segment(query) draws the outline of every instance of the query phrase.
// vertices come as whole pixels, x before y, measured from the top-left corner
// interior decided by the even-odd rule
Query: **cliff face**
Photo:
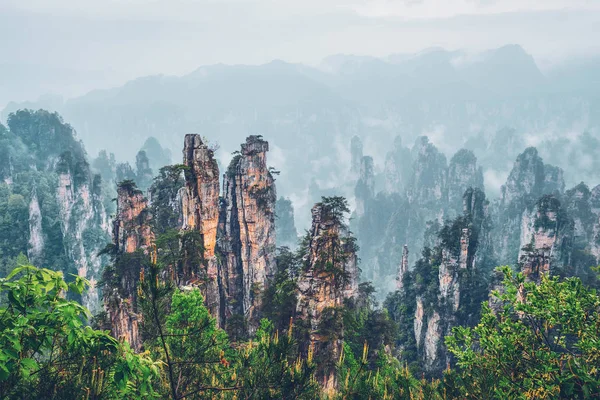
[[[552,194],[560,196],[564,189],[563,173],[560,169],[543,163],[535,148],[528,148],[518,156],[505,185],[503,185],[501,198],[496,207],[494,225],[498,227],[495,233],[497,239],[496,256],[499,262],[504,265],[509,264],[515,264],[518,260],[521,247],[528,243],[522,243],[521,239],[525,233],[521,231],[528,225],[524,220],[534,205],[542,196]]]
[[[567,191],[561,196],[557,194],[543,196],[531,207],[524,211],[522,217],[519,259],[519,263],[524,274],[530,279],[538,283],[544,273],[563,276],[578,276],[587,282],[593,282],[595,278],[589,266],[596,265],[600,259],[598,233],[600,229],[600,211],[597,206],[597,193],[600,188],[590,189],[582,183]]]
[[[448,208],[455,216],[461,214],[463,210],[463,197],[465,190],[470,187],[483,190],[483,174],[481,168],[477,166],[477,160],[474,154],[470,150],[461,149],[452,158],[449,164],[448,171],[447,194],[448,192]]]
[[[331,316],[342,305],[345,298],[355,297],[358,290],[358,274],[356,250],[354,242],[348,235],[347,228],[331,204],[319,203],[312,208],[312,223],[308,238],[307,251],[304,260],[304,269],[298,281],[298,298],[297,313],[300,319],[306,321],[309,331],[310,344],[314,349],[315,355],[331,361],[338,359],[342,349],[343,331],[339,332],[334,340],[323,334],[325,327],[324,315]],[[324,386],[330,389],[336,386],[335,369],[326,366],[319,372],[319,376]]]
[[[141,191],[136,188],[134,184],[121,184],[117,190],[117,214],[113,224],[113,241],[117,251],[121,253],[133,253],[140,249],[146,249],[153,243],[154,237],[150,225],[150,217],[148,206],[148,202]]]
[[[189,255],[188,260],[195,260],[202,259],[202,265],[186,265],[183,270],[198,272],[199,276],[183,276],[183,282],[200,279],[200,285],[208,308],[212,315],[218,317],[221,313],[221,299],[218,280],[219,270],[217,258],[215,252],[217,240],[217,230],[219,222],[219,169],[212,150],[203,142],[201,136],[196,134],[187,134],[184,140],[183,163],[187,168],[185,172],[185,189],[182,193],[183,230],[197,232],[201,235],[203,250],[201,257]]]
[[[186,192],[183,197],[183,230],[198,230],[203,238],[204,255],[207,260],[214,258],[219,214],[219,169],[212,150],[202,142],[201,136],[196,134],[187,134],[185,137],[183,153],[183,164],[187,167],[186,174]]]
[[[451,333],[453,326],[470,324],[476,321],[481,301],[486,300],[487,292],[484,275],[480,269],[489,270],[487,260],[479,254],[487,251],[488,242],[486,238],[489,227],[489,215],[487,214],[485,197],[479,189],[469,189],[464,196],[464,214],[451,221],[446,222],[439,231],[436,248],[423,253],[423,258],[417,262],[414,271],[409,272],[410,278],[404,282],[410,282],[411,286],[407,287],[403,286],[401,294],[408,305],[407,310],[414,310],[412,327],[416,346],[417,359],[427,373],[435,375],[441,372],[452,359],[446,348],[442,338]]]
[[[73,174],[69,171],[59,175],[59,183],[57,191],[57,199],[66,249],[69,258],[73,260],[79,276],[85,277],[90,280],[90,287],[83,297],[83,302],[89,309],[97,311],[100,307],[99,299],[96,284],[102,268],[102,261],[98,254],[104,246],[109,228],[108,218],[103,205],[102,192],[99,177],[90,183],[86,182],[78,184],[74,181]]]
[[[0,209],[10,211],[0,217],[7,229],[0,228],[0,253],[10,269],[12,260],[20,253],[27,254],[31,262],[40,267],[55,268],[60,267],[65,274],[77,274],[90,280],[91,286],[81,299],[83,304],[93,312],[97,312],[100,307],[96,285],[103,262],[97,255],[110,239],[109,222],[103,205],[101,181],[99,177],[92,174],[87,159],[87,155],[73,128],[64,122],[58,114],[44,111],[21,110],[10,115],[8,121],[9,131],[0,126],[0,192]],[[22,204],[24,208],[17,213],[13,206]]]
[[[221,224],[223,233],[221,250],[226,261],[222,281],[224,294],[228,302],[225,312],[225,319],[235,314],[244,316],[247,320],[250,334],[258,327],[257,313],[260,306],[261,295],[275,272],[275,212],[276,192],[273,178],[269,171],[266,160],[266,153],[268,149],[268,143],[258,136],[249,136],[241,148],[240,154],[233,159],[224,178],[224,210],[221,214],[224,219]]]
[[[151,229],[149,209],[147,200],[131,181],[125,181],[118,186],[117,193],[117,213],[113,225],[113,243],[115,247],[115,269],[111,285],[105,287],[104,300],[105,308],[113,336],[127,340],[135,351],[140,351],[142,345],[139,329],[141,318],[137,309],[137,287],[143,266],[136,254],[140,251],[147,254],[154,241],[154,235]]]
[[[402,292],[404,285],[404,278],[408,271],[408,257],[409,251],[407,245],[404,245],[402,255],[401,261],[399,265],[396,280],[396,289]]]
[[[423,207],[430,208],[434,210],[438,208],[440,203],[445,202],[447,179],[447,164],[446,157],[429,141],[427,137],[422,137],[417,140],[412,150],[414,162],[413,171],[413,179],[411,187],[408,193],[411,203],[418,204]]]
[[[394,150],[386,157],[386,190],[376,194],[365,183],[371,180],[361,177],[355,190],[356,204],[357,230],[360,246],[360,255],[366,279],[372,280],[379,293],[385,294],[396,289],[394,281],[398,276],[398,266],[401,262],[405,245],[416,251],[409,253],[408,263],[415,262],[426,242],[425,237],[435,237],[436,230],[435,226],[442,223],[444,219],[453,218],[463,214],[463,196],[469,188],[483,190],[483,179],[482,172],[473,153],[467,150],[459,150],[448,164],[444,155],[425,137],[421,137],[416,142],[411,151],[403,147],[399,138],[395,142]],[[434,235],[425,235],[428,231]]]

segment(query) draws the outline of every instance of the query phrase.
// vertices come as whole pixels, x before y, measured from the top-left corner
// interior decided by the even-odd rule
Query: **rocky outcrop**
[[[365,156],[361,158],[359,178],[355,187],[356,209],[356,216],[359,218],[364,215],[369,202],[374,198],[374,186],[375,182],[374,173],[374,167],[373,158],[369,156]]]
[[[424,315],[424,311],[423,300],[421,296],[417,296],[416,300],[416,305],[413,325],[414,335],[416,342],[417,349],[419,349],[421,345],[422,339],[422,332]]]
[[[251,334],[258,326],[258,313],[262,293],[275,273],[275,213],[276,193],[274,181],[267,165],[266,154],[269,148],[268,143],[259,136],[249,136],[241,147],[241,152],[232,161],[224,177],[224,208],[222,212],[220,246],[225,262],[223,270],[222,288],[227,304],[224,317],[227,318],[235,314],[245,316]]]
[[[127,340],[134,350],[139,351],[142,345],[140,332],[141,316],[137,308],[137,287],[143,268],[137,253],[147,254],[154,241],[154,235],[151,229],[148,203],[142,192],[130,181],[124,181],[117,188],[117,212],[113,225],[113,239],[115,259],[114,271],[109,279],[111,284],[105,286],[104,300],[105,308],[113,336],[117,338]]]
[[[27,254],[29,261],[36,265],[40,265],[44,247],[44,238],[42,224],[42,215],[36,190],[34,188],[29,206],[29,237],[28,250]]]
[[[488,251],[490,245],[488,240],[489,218],[485,196],[480,189],[468,189],[463,196],[463,215],[445,223],[438,228],[434,247],[425,249],[422,254],[422,258],[417,261],[414,270],[402,273],[406,276],[400,295],[403,302],[407,303],[405,312],[413,318],[411,327],[405,322],[401,329],[412,329],[414,336],[415,352],[409,355],[417,360],[428,375],[439,375],[445,366],[451,362],[451,356],[447,350],[443,339],[456,325],[468,325],[476,322],[482,301],[486,300],[488,293],[484,274],[480,269],[487,271],[491,269],[486,256],[480,254]],[[410,346],[409,340],[402,346]],[[403,316],[400,321],[405,321]]]
[[[477,167],[477,159],[471,151],[463,149],[457,152],[452,158],[449,164],[448,171],[447,191],[448,201],[448,209],[454,216],[462,214],[463,209],[463,196],[466,188],[477,188],[483,190],[483,175],[481,167]]]
[[[402,255],[401,261],[399,265],[398,270],[396,281],[396,286],[397,290],[402,291],[404,287],[404,279],[408,270],[409,265],[408,262],[408,255],[409,253],[407,245],[404,245]]]
[[[413,178],[411,186],[408,193],[411,203],[421,205],[419,206],[437,210],[439,206],[445,202],[447,179],[447,163],[446,158],[429,140],[425,135],[418,139],[412,150],[414,162],[413,169]]]
[[[345,298],[355,297],[358,289],[358,274],[356,250],[354,240],[350,237],[337,205],[330,202],[323,202],[315,205],[312,210],[312,224],[308,236],[307,252],[304,258],[304,269],[298,281],[298,296],[297,315],[307,324],[309,331],[310,344],[314,349],[316,356],[331,360],[337,360],[342,350],[343,331],[338,332],[335,341],[322,335],[323,329],[322,325],[324,313],[334,313],[337,308],[341,307]],[[335,369],[325,367],[318,372],[324,386],[330,389],[336,385]]]
[[[494,225],[499,228],[495,231],[496,243],[496,256],[500,264],[505,265],[516,264],[519,258],[519,252],[525,243],[520,239],[528,234],[521,230],[528,225],[524,223],[525,214],[530,213],[536,203],[542,196],[553,194],[560,197],[564,189],[563,173],[559,168],[544,164],[535,148],[531,147],[518,156],[505,185],[501,189],[502,194],[500,201],[495,210]]]
[[[154,242],[154,236],[150,226],[150,216],[148,208],[148,201],[140,190],[138,190],[134,183],[126,181],[120,184],[117,190],[117,214],[113,222],[113,242],[116,247],[116,251],[120,253],[133,253],[141,249],[147,249]]]
[[[557,253],[557,242],[560,238],[565,236],[563,231],[565,227],[560,202],[556,197],[547,195],[541,198],[536,204],[534,208],[531,212],[525,212],[522,219],[521,240],[522,247],[519,253],[519,261],[523,273],[527,279],[539,283],[542,275],[549,275],[551,271],[551,264],[555,264],[553,259],[560,259],[561,257]]]
[[[182,276],[183,282],[198,282],[205,299],[207,307],[213,316],[217,317],[221,316],[221,297],[219,289],[219,268],[215,250],[217,242],[217,231],[220,213],[219,186],[219,169],[212,150],[202,140],[201,136],[196,134],[187,134],[184,141],[183,158],[183,163],[187,168],[185,172],[185,190],[182,194],[183,230],[196,232],[200,234],[203,252],[200,256],[187,255],[186,262],[197,264],[200,258],[200,265],[186,265],[183,270],[190,271],[190,276]]]
[[[72,172],[68,170],[60,174],[56,194],[62,231],[64,236],[63,241],[67,255],[73,262],[79,276],[87,278],[91,283],[90,287],[83,297],[83,304],[91,310],[97,311],[100,307],[96,285],[102,266],[102,261],[97,254],[102,250],[108,238],[109,225],[107,216],[103,206],[101,189],[99,178],[95,179],[91,184],[86,181],[82,182],[77,182]]]

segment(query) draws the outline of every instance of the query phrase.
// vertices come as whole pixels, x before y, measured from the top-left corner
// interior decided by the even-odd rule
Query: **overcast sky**
[[[162,73],[181,75],[203,65],[217,63],[236,63],[257,64],[276,59],[315,65],[328,54],[345,53],[380,56],[396,53],[414,52],[434,46],[475,51],[513,43],[521,44],[544,67],[572,57],[600,53],[600,0],[0,0],[0,66],[5,71],[26,72],[27,68],[93,72],[109,83],[142,75]],[[11,78],[6,73],[0,81]]]

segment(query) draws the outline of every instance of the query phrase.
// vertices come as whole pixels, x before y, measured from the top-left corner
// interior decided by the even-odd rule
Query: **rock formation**
[[[409,253],[407,245],[404,245],[402,255],[401,261],[398,268],[398,272],[396,280],[396,286],[397,290],[402,291],[404,286],[404,278],[408,270],[408,255]]]
[[[558,168],[545,164],[534,147],[530,147],[518,156],[505,185],[501,186],[502,196],[499,203],[496,207],[494,225],[498,227],[495,234],[497,244],[495,248],[498,261],[503,265],[515,264],[518,260],[520,249],[528,243],[522,243],[524,223],[525,214],[530,212],[534,205],[542,196],[552,194],[560,196],[564,189],[563,172]]]
[[[428,374],[435,375],[441,372],[451,360],[442,338],[449,334],[454,326],[474,323],[477,319],[476,315],[480,308],[480,303],[487,297],[487,288],[480,268],[489,271],[488,258],[479,254],[487,251],[488,242],[489,216],[486,210],[486,201],[482,191],[478,189],[469,189],[463,194],[464,214],[451,221],[447,221],[439,230],[437,244],[434,248],[423,252],[423,257],[417,262],[414,270],[408,273],[410,286],[402,288],[401,297],[407,304],[407,312],[412,312],[413,319],[412,326],[401,327],[401,329],[413,328],[417,359]]]
[[[483,190],[483,175],[481,167],[477,167],[477,160],[474,154],[470,150],[461,149],[452,158],[449,164],[448,171],[447,191],[448,201],[448,209],[454,216],[462,214],[463,205],[463,196],[466,188],[478,188]]]
[[[260,305],[261,294],[275,273],[275,214],[276,192],[273,178],[268,169],[266,158],[268,143],[259,136],[249,136],[241,147],[241,152],[231,162],[224,179],[224,208],[222,212],[220,243],[224,261],[222,284],[223,298],[227,300],[225,319],[235,314],[245,316],[251,333],[257,328],[259,322],[257,316]]]
[[[29,235],[28,250],[27,254],[29,261],[36,265],[40,265],[44,246],[44,240],[42,224],[42,218],[40,206],[36,190],[34,188],[29,205]]]
[[[191,281],[198,282],[205,299],[207,307],[213,316],[218,318],[221,314],[221,299],[218,280],[219,270],[217,257],[215,253],[220,212],[219,189],[219,169],[212,150],[203,142],[201,136],[196,134],[187,134],[184,140],[183,163],[187,168],[185,172],[185,190],[182,194],[183,230],[196,232],[200,235],[203,249],[202,257],[188,256],[187,261],[195,263],[201,258],[201,265],[187,265],[184,269],[191,272],[189,276],[183,277],[183,281]]]
[[[332,313],[343,304],[344,299],[356,296],[358,287],[358,272],[356,251],[354,241],[350,236],[335,203],[323,202],[315,205],[312,210],[312,223],[308,238],[307,251],[304,260],[304,269],[298,281],[298,300],[297,313],[302,320],[306,322],[309,330],[310,345],[314,348],[315,354],[322,358],[330,360],[338,360],[342,347],[343,332],[337,332],[337,339],[329,342],[326,337],[321,335],[324,313]],[[325,366],[318,374],[324,386],[330,389],[336,386],[335,369]]]
[[[445,202],[447,179],[447,164],[446,157],[431,143],[427,137],[423,136],[418,139],[412,150],[414,162],[413,169],[413,179],[410,189],[408,193],[411,203],[418,204],[422,207],[436,211],[440,208],[438,207]]]
[[[357,231],[360,245],[360,253],[365,279],[372,280],[379,293],[384,294],[396,290],[394,283],[398,273],[398,266],[402,257],[404,244],[417,251],[409,253],[409,263],[414,263],[428,240],[437,236],[437,226],[442,224],[445,219],[454,218],[463,214],[463,196],[466,190],[473,189],[483,190],[483,178],[481,169],[477,164],[477,160],[471,151],[459,150],[447,166],[446,157],[425,137],[419,137],[411,151],[402,147],[400,139],[395,139],[395,149],[386,157],[386,190],[375,194],[366,183],[372,180],[361,177],[355,190],[356,202]]]
[[[117,214],[113,223],[113,239],[115,258],[115,266],[109,279],[111,284],[105,286],[104,301],[106,312],[114,337],[127,340],[132,348],[139,351],[142,345],[139,327],[141,320],[137,307],[137,287],[143,266],[140,258],[142,254],[147,254],[154,241],[154,236],[150,226],[150,217],[147,200],[141,191],[137,189],[134,183],[130,181],[124,181],[118,186],[117,195]]]

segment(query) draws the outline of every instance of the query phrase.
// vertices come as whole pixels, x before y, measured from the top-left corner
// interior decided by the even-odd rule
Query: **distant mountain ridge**
[[[219,64],[201,67],[181,77],[159,75],[139,78],[113,89],[93,91],[83,96],[61,102],[44,99],[40,102],[12,103],[1,114],[5,119],[10,112],[23,108],[44,108],[61,113],[73,126],[92,154],[104,148],[121,160],[132,160],[140,145],[152,135],[175,154],[180,151],[180,134],[193,132],[215,138],[221,149],[216,156],[221,165],[226,165],[238,143],[250,134],[262,134],[271,141],[273,166],[282,171],[280,193],[302,207],[308,207],[321,195],[308,188],[318,188],[322,192],[343,186],[348,181],[349,143],[353,135],[361,137],[373,158],[376,169],[381,169],[390,143],[399,135],[408,143],[425,134],[447,155],[467,145],[481,160],[494,160],[485,164],[500,174],[507,174],[507,162],[517,154],[510,153],[502,161],[493,147],[498,132],[507,127],[513,129],[517,137],[526,133],[537,142],[518,145],[519,152],[525,145],[536,144],[546,160],[560,166],[567,162],[559,150],[586,133],[596,139],[600,125],[600,102],[597,95],[600,84],[600,63],[593,60],[579,65],[567,65],[546,75],[541,72],[532,56],[518,45],[510,45],[477,54],[433,48],[413,55],[394,55],[384,58],[343,55],[327,57],[318,68],[276,60],[260,66]],[[594,172],[584,168],[584,174]]]

